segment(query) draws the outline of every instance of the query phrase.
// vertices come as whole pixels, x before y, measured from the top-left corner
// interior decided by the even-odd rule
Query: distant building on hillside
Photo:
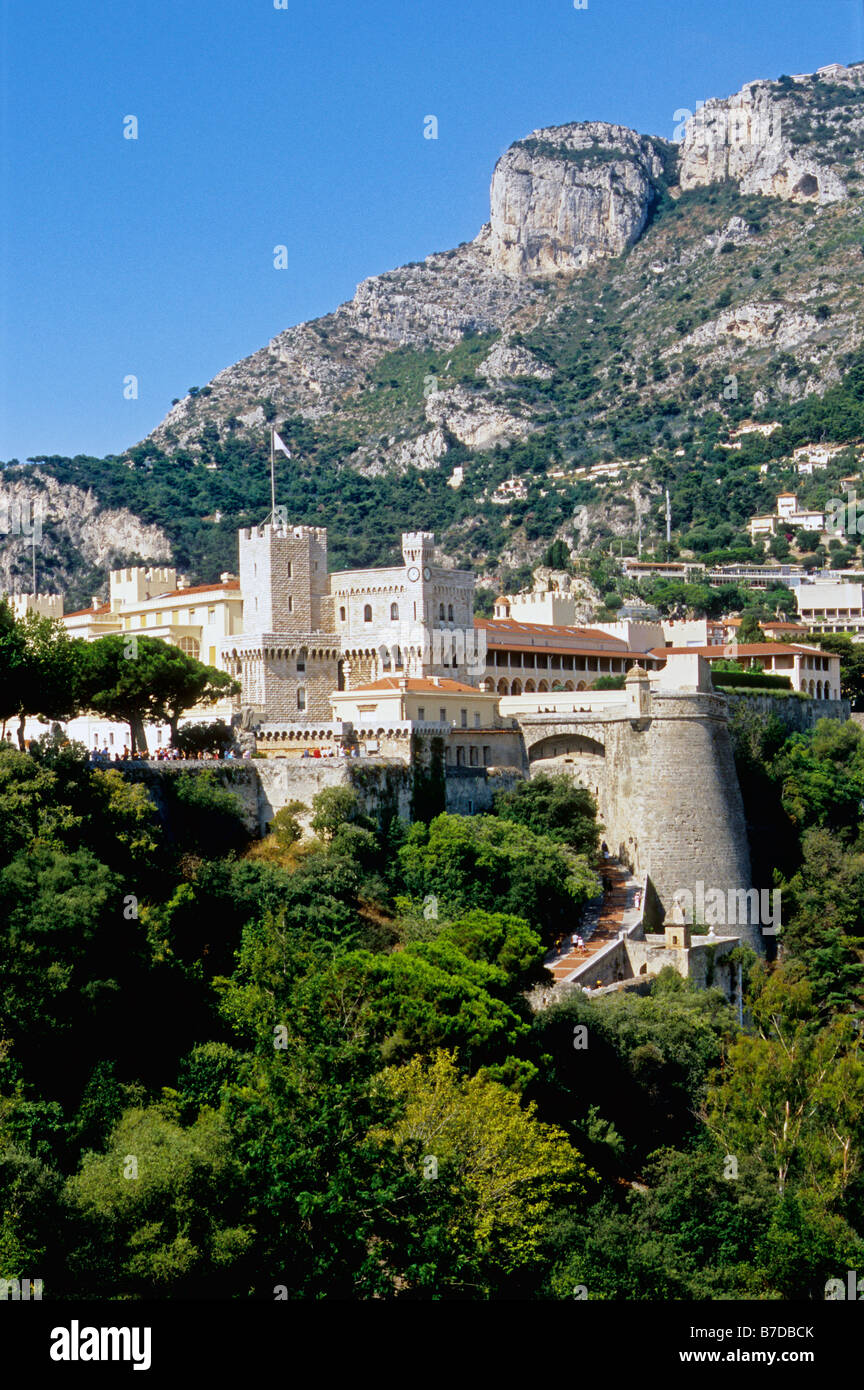
[[[857,635],[864,632],[864,586],[860,583],[814,583],[801,586],[796,592],[799,615],[811,630],[821,632],[851,632]]]
[[[755,516],[750,519],[749,528],[751,539],[766,535],[774,536],[785,528],[798,528],[821,532],[825,530],[826,518],[823,512],[800,507],[795,493],[782,493],[777,495],[775,513],[767,516]]]

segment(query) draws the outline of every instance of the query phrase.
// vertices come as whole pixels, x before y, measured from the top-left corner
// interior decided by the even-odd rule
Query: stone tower
[[[241,530],[239,534],[239,579],[244,601],[244,634],[332,632],[332,616],[327,567],[327,528],[278,526],[268,525]]]
[[[327,567],[327,534],[325,528],[265,525],[239,532],[239,575],[243,606],[243,634],[223,644],[222,654],[227,669],[241,681],[242,690],[238,703],[260,719],[299,722],[332,719],[329,694],[341,685],[340,640],[334,630]]]
[[[527,715],[520,718],[533,774],[547,770],[566,772],[595,793],[609,849],[639,877],[649,874],[668,922],[678,900],[707,906],[722,897],[726,908],[722,920],[697,908],[693,921],[713,928],[716,936],[738,936],[757,951],[764,951],[758,896],[753,889],[745,817],[728,724],[728,701],[713,689],[708,664],[693,652],[670,657],[663,671],[650,680],[639,668],[630,669],[624,693],[591,711]]]

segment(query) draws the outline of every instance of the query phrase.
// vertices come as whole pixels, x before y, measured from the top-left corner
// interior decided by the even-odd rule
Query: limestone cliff
[[[843,200],[847,195],[843,164],[838,162],[839,144],[862,132],[861,117],[850,122],[843,101],[844,88],[851,102],[864,84],[863,69],[833,65],[810,77],[788,78],[779,82],[758,81],[747,84],[740,92],[728,98],[707,100],[687,121],[680,154],[680,183],[682,190],[734,179],[743,194],[763,194],[791,201],[824,204]]]
[[[663,161],[653,142],[623,127],[598,122],[535,130],[529,137],[514,144],[497,163],[491,185],[491,250],[493,265],[511,275],[573,273],[599,259],[618,256],[638,239],[646,223],[655,192],[655,182],[663,176]]]
[[[40,472],[37,483],[23,479],[0,482],[0,527],[3,543],[0,553],[0,592],[30,591],[34,543],[38,589],[74,593],[74,584],[85,569],[94,571],[94,593],[99,589],[104,595],[105,575],[109,566],[128,559],[153,562],[171,559],[170,540],[159,526],[147,525],[125,508],[102,509],[94,492],[59,482],[48,473]],[[90,593],[77,595],[77,601],[89,602]]]

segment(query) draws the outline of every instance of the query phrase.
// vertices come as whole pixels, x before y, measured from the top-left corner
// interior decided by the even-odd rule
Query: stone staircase
[[[590,968],[591,958],[615,940],[621,931],[632,925],[638,918],[639,910],[636,905],[640,884],[617,860],[610,858],[598,866],[599,872],[611,882],[611,890],[588,905],[581,933],[585,944],[581,950],[573,948],[570,936],[562,944],[548,953],[545,959],[546,968],[557,983],[565,982],[578,972],[586,986],[591,985]]]

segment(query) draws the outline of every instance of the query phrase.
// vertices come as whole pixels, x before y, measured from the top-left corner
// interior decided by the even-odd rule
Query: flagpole
[[[275,525],[275,452],[274,427],[271,426],[271,524]]]

